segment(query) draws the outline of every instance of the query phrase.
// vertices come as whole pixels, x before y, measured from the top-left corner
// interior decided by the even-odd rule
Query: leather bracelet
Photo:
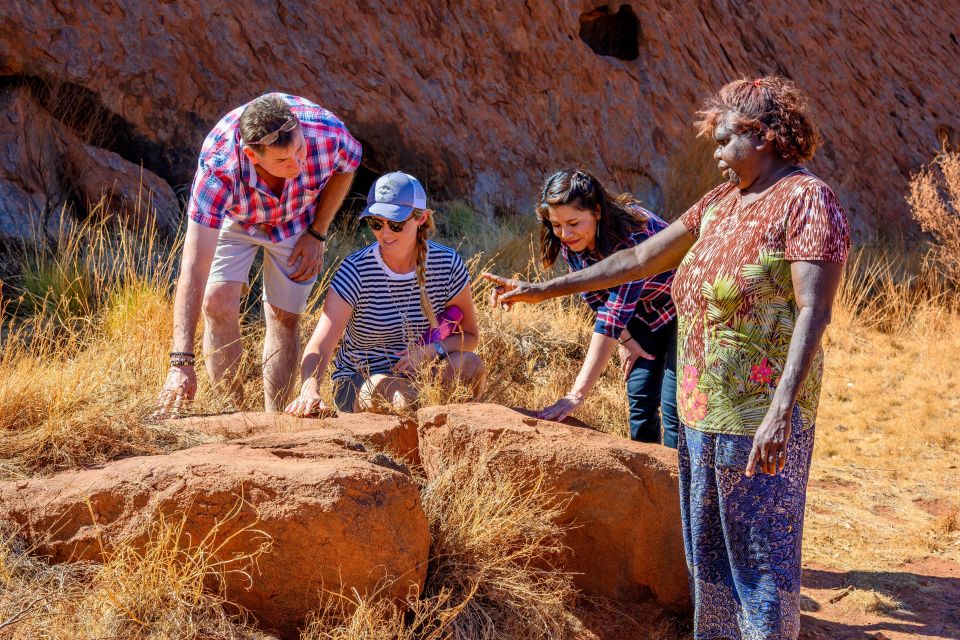
[[[306,229],[307,233],[308,233],[313,237],[319,241],[323,242],[327,242],[327,234],[321,234],[314,229],[308,225]]]
[[[633,339],[632,336],[628,336],[626,340],[624,340],[618,339],[618,343],[621,345],[624,345]]]

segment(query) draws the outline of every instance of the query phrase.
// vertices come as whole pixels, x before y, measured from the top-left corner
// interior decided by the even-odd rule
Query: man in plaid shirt
[[[158,399],[156,417],[178,415],[183,403],[192,399],[197,387],[193,349],[196,327],[202,310],[205,322],[203,341],[208,373],[214,385],[223,385],[237,405],[243,398],[238,373],[242,352],[239,321],[240,304],[255,255],[263,248],[264,302],[266,321],[263,373],[266,411],[282,409],[290,392],[300,349],[298,323],[322,263],[327,228],[345,198],[361,158],[361,147],[336,116],[312,102],[293,95],[272,92],[226,114],[207,136],[202,147],[187,212],[189,219],[174,302],[174,333],[169,374]]]

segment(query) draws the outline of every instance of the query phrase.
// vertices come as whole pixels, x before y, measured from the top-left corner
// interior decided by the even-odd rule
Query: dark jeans
[[[677,334],[675,321],[654,332],[634,318],[628,326],[631,335],[650,354],[657,357],[653,360],[637,358],[626,382],[630,416],[630,434],[632,439],[643,442],[661,442],[666,446],[676,449],[679,430],[679,421],[676,402],[676,368]]]

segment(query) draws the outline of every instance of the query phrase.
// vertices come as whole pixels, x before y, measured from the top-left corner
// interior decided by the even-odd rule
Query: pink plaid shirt
[[[242,226],[252,235],[259,225],[275,243],[301,232],[314,220],[317,198],[333,173],[347,173],[355,171],[361,160],[361,146],[336,116],[318,105],[297,96],[280,94],[300,122],[307,149],[306,166],[297,178],[286,181],[283,192],[278,199],[256,173],[254,166],[241,150],[238,122],[243,106],[233,110],[223,117],[206,137],[199,156],[199,165],[193,184],[187,213],[191,220],[205,227],[220,228],[226,215]]]

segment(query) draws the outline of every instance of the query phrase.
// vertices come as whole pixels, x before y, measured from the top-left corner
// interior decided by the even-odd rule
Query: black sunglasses
[[[364,218],[370,229],[374,231],[378,231],[382,230],[385,224],[395,233],[400,233],[404,229],[405,225],[413,216],[400,222],[378,220],[371,217]]]
[[[280,128],[264,136],[257,142],[249,143],[252,145],[263,145],[268,146],[276,142],[282,132],[288,132],[294,129],[299,124],[299,120],[295,117],[291,117]]]

